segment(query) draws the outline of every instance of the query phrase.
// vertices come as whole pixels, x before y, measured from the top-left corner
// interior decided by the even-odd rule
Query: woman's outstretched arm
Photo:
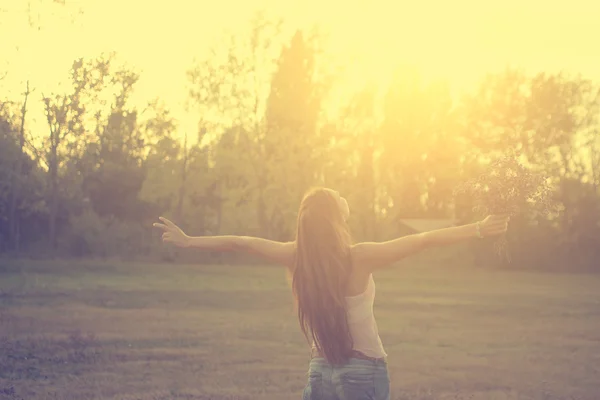
[[[244,252],[255,255],[270,261],[287,266],[291,266],[295,249],[295,242],[279,242],[256,237],[227,235],[219,236],[208,236],[194,237],[186,235],[177,225],[164,217],[160,217],[159,219],[164,223],[154,223],[153,225],[163,230],[162,239],[164,243],[171,243],[179,247],[189,248],[197,248],[210,251],[227,251]]]
[[[509,218],[505,216],[491,215],[479,223],[469,224],[456,227],[446,228],[402,237],[389,241],[376,243],[372,242],[359,243],[353,246],[352,252],[355,263],[361,265],[370,270],[376,270],[390,265],[406,257],[416,253],[426,248],[451,244],[478,237],[496,236],[506,232]]]

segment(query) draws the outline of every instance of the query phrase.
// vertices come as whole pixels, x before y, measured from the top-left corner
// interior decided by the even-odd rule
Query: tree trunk
[[[258,221],[261,235],[266,238],[270,238],[270,234],[269,223],[266,210],[266,206],[264,198],[263,181],[262,177],[259,177],[258,197],[257,202]]]
[[[17,208],[20,198],[21,186],[23,180],[24,148],[25,141],[24,126],[27,107],[27,102],[29,94],[29,81],[27,81],[24,102],[22,108],[21,123],[19,135],[19,151],[13,176],[12,193],[9,211],[9,238],[11,248],[17,252],[20,252],[19,224],[20,218]]]
[[[185,135],[183,153],[182,175],[182,179],[180,183],[177,208],[176,211],[176,217],[180,224],[183,214],[183,205],[185,194],[186,177],[187,165],[188,154],[187,147],[187,132]]]
[[[598,191],[598,187],[600,184],[600,136],[600,130],[595,130],[589,144],[591,151],[591,156],[592,182],[597,196],[600,195]]]
[[[58,156],[57,152],[58,142],[58,132],[51,133],[52,140],[49,164],[50,194],[49,221],[49,238],[52,254],[56,249],[56,222],[58,210]]]
[[[223,203],[224,203],[222,195],[222,186],[221,184],[218,180],[216,183],[216,187],[215,191],[217,194],[217,219],[215,233],[217,235],[221,234],[222,219],[223,209]]]

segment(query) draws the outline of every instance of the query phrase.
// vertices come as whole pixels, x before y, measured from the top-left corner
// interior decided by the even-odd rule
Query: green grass
[[[308,350],[298,328],[283,270],[274,267],[236,266],[149,265],[132,263],[0,261],[0,399],[152,399],[299,399],[306,380]],[[445,268],[398,267],[376,274],[377,291],[376,310],[380,332],[388,353],[393,399],[504,399],[562,399],[597,400],[600,396],[600,276]]]

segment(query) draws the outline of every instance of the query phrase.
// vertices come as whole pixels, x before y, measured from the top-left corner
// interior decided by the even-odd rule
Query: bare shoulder
[[[374,261],[372,256],[370,256],[373,250],[373,246],[377,243],[369,242],[363,242],[352,245],[351,250],[351,254],[352,262],[353,266],[360,275],[367,275],[373,272],[374,268],[373,261]]]

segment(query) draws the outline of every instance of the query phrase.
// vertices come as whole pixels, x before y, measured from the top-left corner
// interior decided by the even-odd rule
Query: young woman
[[[349,208],[346,200],[336,191],[324,188],[316,188],[308,191],[301,203],[297,219],[297,233],[295,241],[283,243],[254,237],[232,236],[190,237],[170,221],[162,217],[154,226],[163,230],[162,241],[182,247],[192,247],[207,250],[248,252],[287,267],[301,330],[312,345],[311,360],[309,364],[308,381],[303,393],[303,399],[337,400],[390,399],[390,385],[385,351],[381,342],[373,312],[375,285],[372,274],[403,258],[429,247],[449,244],[472,238],[499,235],[506,231],[509,217],[490,216],[477,223],[411,235],[384,242],[368,242],[353,244],[347,223]]]

